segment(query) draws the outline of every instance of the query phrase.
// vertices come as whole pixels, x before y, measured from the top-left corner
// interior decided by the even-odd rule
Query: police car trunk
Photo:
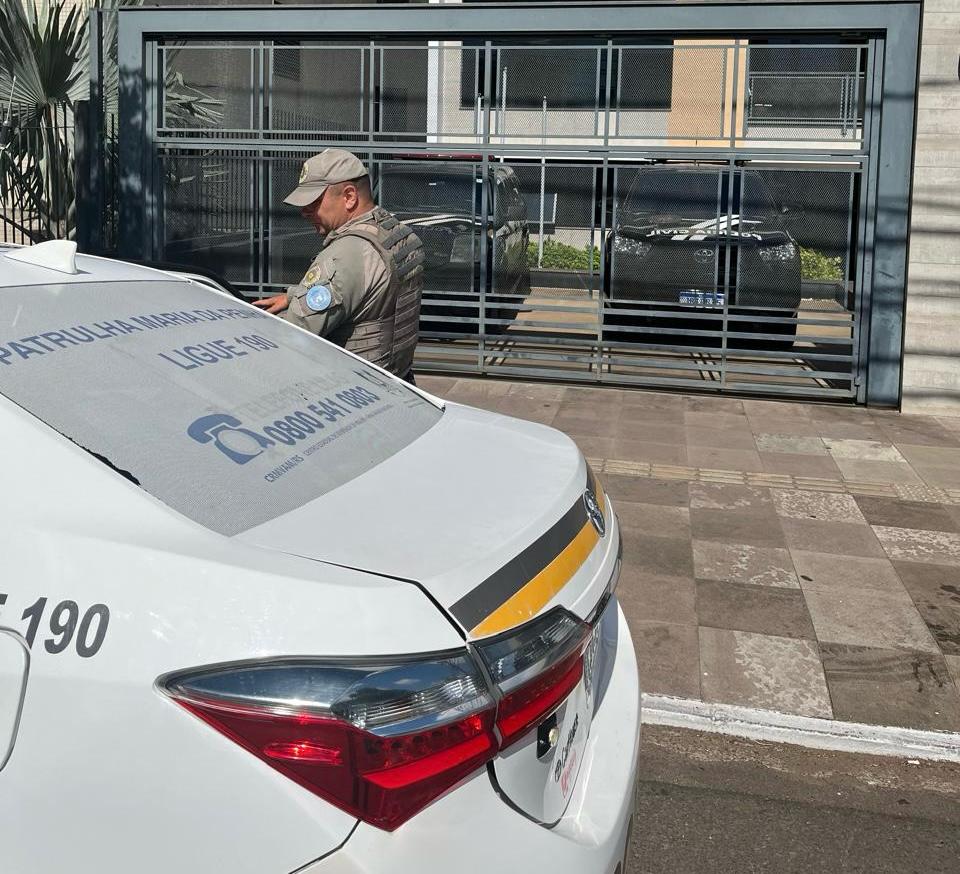
[[[0,343],[0,373],[3,393],[178,514],[220,536],[317,561],[319,583],[324,562],[401,580],[419,588],[453,623],[480,662],[496,699],[499,752],[488,767],[492,782],[507,802],[536,821],[552,824],[562,816],[578,778],[593,715],[602,700],[616,646],[616,604],[610,597],[619,569],[620,536],[611,506],[573,442],[553,429],[433,399],[300,329],[196,284],[156,271],[102,264],[95,273],[63,277],[0,255],[14,280],[0,298],[0,317],[8,331]]]

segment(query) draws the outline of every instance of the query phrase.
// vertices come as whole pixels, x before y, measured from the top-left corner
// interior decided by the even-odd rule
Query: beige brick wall
[[[903,411],[908,412],[930,412],[960,416],[960,81],[957,74],[960,57],[960,0],[926,0],[924,15],[907,305],[903,383]]]

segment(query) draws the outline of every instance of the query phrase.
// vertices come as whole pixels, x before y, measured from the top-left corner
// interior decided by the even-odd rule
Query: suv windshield
[[[411,443],[436,423],[442,412],[414,392],[363,363],[275,317],[188,282],[162,281],[79,283],[0,289],[0,392],[182,514],[215,531],[231,536],[279,516],[362,474]]]

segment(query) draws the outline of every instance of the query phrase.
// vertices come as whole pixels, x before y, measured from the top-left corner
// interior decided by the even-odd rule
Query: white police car
[[[630,825],[639,733],[639,688],[633,645],[615,596],[621,538],[612,508],[572,441],[554,430],[434,399],[312,335],[187,278],[118,262],[74,255],[69,243],[0,250],[0,432],[3,436],[0,604],[0,868],[4,874],[226,872],[230,874],[484,871],[621,872]]]

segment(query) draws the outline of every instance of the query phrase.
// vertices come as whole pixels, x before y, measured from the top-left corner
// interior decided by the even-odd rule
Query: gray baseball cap
[[[358,179],[369,174],[363,164],[354,154],[342,149],[330,148],[306,160],[301,169],[298,186],[285,198],[284,202],[297,207],[308,206],[319,198],[329,185]]]

